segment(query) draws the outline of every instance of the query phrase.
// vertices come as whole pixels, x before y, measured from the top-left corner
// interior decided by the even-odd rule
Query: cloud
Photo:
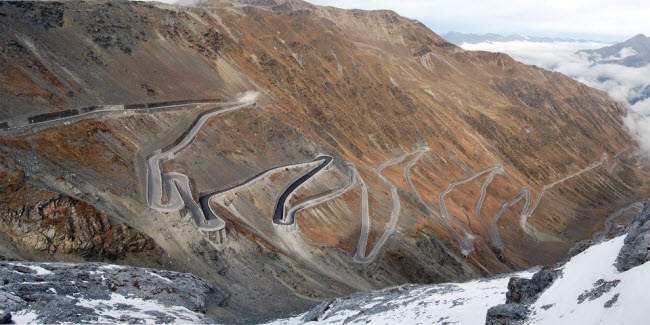
[[[549,70],[560,72],[589,86],[605,91],[614,99],[628,104],[632,111],[625,120],[625,124],[629,132],[639,143],[642,149],[650,156],[650,97],[646,98],[643,90],[650,89],[650,65],[639,67],[629,67],[613,63],[595,63],[601,60],[620,59],[637,53],[633,49],[623,48],[616,56],[605,58],[576,52],[585,49],[597,49],[609,44],[594,42],[540,42],[512,41],[510,42],[487,42],[475,44],[462,44],[461,47],[468,50],[482,50],[496,52],[503,52],[524,63],[536,65]]]

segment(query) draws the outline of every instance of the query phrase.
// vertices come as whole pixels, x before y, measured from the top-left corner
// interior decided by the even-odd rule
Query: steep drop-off
[[[556,73],[519,63],[504,54],[464,51],[441,38],[420,23],[387,11],[342,10],[294,1],[210,1],[194,8],[135,2],[0,2],[0,119],[9,130],[0,130],[0,173],[3,184],[23,183],[89,204],[109,218],[112,228],[124,223],[160,247],[162,268],[191,272],[212,282],[227,297],[208,309],[215,320],[264,317],[304,310],[322,298],[409,282],[426,283],[464,280],[558,261],[574,243],[600,230],[606,215],[648,194],[646,165],[621,123],[627,110],[604,94]],[[229,187],[235,187],[210,199],[210,208],[226,222],[222,231],[201,231],[193,221],[191,207],[164,213],[149,207],[147,159],[186,140],[188,145],[160,162],[161,172],[187,176],[193,200]],[[30,116],[90,106],[201,100],[221,101],[155,109],[125,109],[18,130]],[[278,198],[292,184],[315,167],[307,164],[320,156],[332,156],[334,162],[313,175],[288,196],[284,211],[313,200],[323,201],[297,212],[293,226],[273,223]],[[240,92],[259,91],[255,104],[211,117],[188,139],[187,134],[205,111],[233,108]],[[22,202],[16,186],[3,186],[1,195],[30,210],[39,203]],[[65,251],[73,261],[84,254],[74,249]]]

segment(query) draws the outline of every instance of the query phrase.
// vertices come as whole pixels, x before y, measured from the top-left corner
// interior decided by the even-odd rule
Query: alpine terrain
[[[392,298],[403,305],[426,296],[450,310],[470,292],[489,292],[484,299],[472,300],[461,308],[483,307],[474,319],[484,323],[488,307],[503,303],[509,274],[532,276],[537,265],[552,265],[565,259],[570,249],[586,238],[601,242],[565,264],[563,281],[570,281],[575,260],[593,263],[594,253],[603,259],[603,287],[618,279],[622,289],[637,271],[616,272],[607,268],[623,244],[623,236],[605,242],[631,226],[649,193],[647,160],[623,124],[628,106],[561,74],[520,63],[504,54],[466,51],[446,41],[421,23],[389,11],[346,10],[313,5],[299,0],[214,0],[187,6],[131,1],[0,1],[0,261],[0,308],[18,322],[140,322],[171,323],[186,322],[259,323],[309,312],[309,320],[375,321],[347,311],[352,303],[372,311],[391,310]],[[572,314],[559,300],[549,309],[554,292],[523,308],[533,321],[551,311]],[[598,300],[588,293],[584,306],[612,298],[608,293]],[[433,318],[441,322],[464,319],[449,314]],[[389,287],[380,291],[328,301],[336,297]],[[634,298],[621,294],[618,303]]]

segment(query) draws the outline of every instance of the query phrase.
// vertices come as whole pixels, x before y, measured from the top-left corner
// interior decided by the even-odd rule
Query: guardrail
[[[200,99],[198,100],[186,100],[170,101],[150,103],[144,103],[121,105],[107,105],[91,106],[54,112],[39,114],[28,117],[26,121],[21,121],[17,120],[0,122],[0,130],[4,130],[13,128],[22,127],[38,123],[42,123],[65,118],[88,114],[97,111],[129,110],[146,109],[174,106],[220,102],[220,99]]]

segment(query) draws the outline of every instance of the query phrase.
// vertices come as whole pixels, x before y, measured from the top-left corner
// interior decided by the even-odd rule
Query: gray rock
[[[522,324],[527,317],[529,313],[528,306],[524,304],[514,303],[508,304],[503,304],[492,307],[488,310],[486,317],[486,325],[501,325]]]
[[[531,303],[535,301],[539,294],[551,285],[556,278],[560,275],[560,271],[554,268],[549,267],[545,267],[533,275],[531,279],[527,279],[515,277],[511,278],[508,284],[508,291],[506,294],[506,303]]]
[[[1,307],[0,310],[0,324],[12,324],[12,317],[11,313],[4,311]]]
[[[599,279],[595,284],[594,282],[594,287],[590,290],[583,293],[579,295],[577,299],[579,304],[583,303],[584,301],[588,299],[591,301],[596,299],[600,297],[604,294],[608,292],[613,288],[617,286],[620,282],[620,280],[608,281],[603,280],[605,279]]]
[[[611,299],[606,302],[605,302],[604,306],[605,308],[609,308],[614,305],[613,304],[617,302],[619,295],[617,292]]]
[[[59,323],[63,322],[82,323],[115,322],[138,323],[148,322],[163,323],[188,322],[210,322],[205,316],[207,300],[223,295],[206,282],[193,275],[169,271],[111,265],[100,263],[71,264],[65,263],[36,263],[0,262],[0,304],[7,311],[14,313],[24,310],[38,314],[36,321],[40,323]],[[143,305],[154,305],[149,307]]]
[[[581,253],[590,247],[594,244],[593,240],[589,239],[587,239],[579,242],[570,249],[567,255],[566,260],[567,260]]]
[[[642,264],[650,260],[650,205],[646,204],[641,212],[636,215],[624,241],[624,245],[620,251],[615,264],[616,268],[621,272],[626,271],[634,267]]]

